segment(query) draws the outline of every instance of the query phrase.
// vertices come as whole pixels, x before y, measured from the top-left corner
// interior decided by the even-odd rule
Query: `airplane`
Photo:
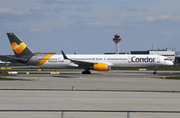
[[[10,62],[6,61],[1,61],[0,59],[0,64],[10,64]]]
[[[82,71],[82,74],[91,74],[90,70],[101,71],[110,71],[112,66],[113,67],[147,67],[151,66],[155,67],[154,75],[155,73],[156,75],[156,67],[163,66],[170,66],[174,64],[171,60],[164,56],[158,55],[141,55],[121,54],[112,54],[108,55],[100,54],[70,54],[66,55],[62,50],[62,55],[60,54],[36,54],[23,42],[14,34],[16,33],[7,33],[10,43],[15,55],[15,57],[10,57],[20,63],[26,64],[27,65],[45,67],[73,67],[84,68],[84,71]]]

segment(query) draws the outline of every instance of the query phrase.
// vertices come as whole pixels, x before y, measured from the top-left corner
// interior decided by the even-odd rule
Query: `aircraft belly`
[[[155,63],[131,63],[125,62],[127,63],[113,63],[115,64],[111,67],[140,67],[153,66],[157,66],[157,64]]]

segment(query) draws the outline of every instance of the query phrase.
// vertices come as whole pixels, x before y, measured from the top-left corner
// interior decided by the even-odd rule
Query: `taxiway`
[[[96,73],[89,75],[84,75],[76,73],[72,73],[70,74],[66,73],[57,75],[41,74],[33,74],[27,75],[21,74],[5,77],[14,78],[26,79],[29,80],[30,76],[34,80],[26,81],[0,81],[0,109],[58,109],[75,110],[79,109],[88,110],[173,110],[177,111],[180,110],[180,93],[179,95],[180,87],[180,80],[173,80],[161,79],[161,77],[169,75],[169,73],[165,72],[154,75],[150,72],[139,72],[131,71],[127,72],[121,71],[113,71],[106,73]],[[90,118],[94,117],[103,118],[117,118],[122,117],[127,118],[126,113],[65,113],[65,118]],[[62,115],[59,113],[14,113],[12,112],[8,113],[4,113],[0,112],[0,117],[3,118],[11,117],[18,118],[47,118],[51,117],[58,118]],[[180,114],[142,113],[132,113],[131,116],[133,118],[150,118],[154,117],[163,118],[167,118],[178,117]],[[71,90],[73,86],[76,90]]]

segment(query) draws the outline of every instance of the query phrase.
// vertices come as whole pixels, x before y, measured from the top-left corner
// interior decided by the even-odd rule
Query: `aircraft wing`
[[[81,67],[87,66],[91,66],[95,64],[97,63],[95,63],[84,61],[72,60],[70,61],[80,66]]]
[[[68,58],[63,51],[61,51],[64,58],[65,59],[69,60],[75,64],[76,64],[81,67],[90,66],[95,65],[93,64],[98,64],[96,63],[85,61],[73,60]]]

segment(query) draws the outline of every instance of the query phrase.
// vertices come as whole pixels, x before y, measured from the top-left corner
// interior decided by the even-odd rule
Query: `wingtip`
[[[64,59],[68,59],[65,53],[61,50],[62,54],[64,58]]]
[[[13,33],[7,33],[7,35],[16,35]]]

